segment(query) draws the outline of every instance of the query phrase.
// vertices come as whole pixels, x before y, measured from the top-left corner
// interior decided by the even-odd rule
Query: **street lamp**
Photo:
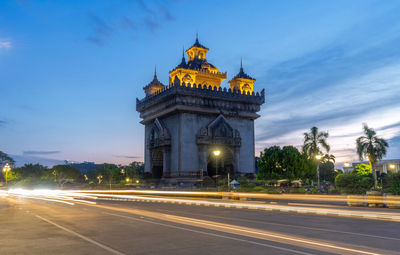
[[[396,168],[395,164],[389,164],[389,168],[393,170]]]
[[[5,173],[5,182],[7,186],[7,176],[8,172],[12,169],[11,168],[10,166],[7,162],[3,168],[3,172]]]
[[[126,183],[129,183],[130,179],[129,177],[126,177],[125,181],[126,179]]]
[[[99,185],[102,181],[103,176],[102,175],[98,175],[100,176],[97,176],[98,182]]]
[[[320,161],[322,158],[322,156],[320,155],[316,155],[315,158],[316,158],[318,162],[317,169],[317,181],[318,191],[320,191],[320,168],[319,170],[320,165]]]
[[[216,161],[216,188],[218,192],[218,157],[221,153],[221,151],[219,150],[214,150],[213,153],[215,157]]]

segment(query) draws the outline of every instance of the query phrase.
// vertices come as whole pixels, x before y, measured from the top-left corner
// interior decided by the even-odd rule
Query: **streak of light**
[[[307,248],[316,249],[332,252],[339,254],[343,254],[343,252],[370,255],[378,255],[378,253],[345,247],[331,243],[319,241],[282,234],[251,228],[244,227],[236,225],[227,224],[211,221],[197,219],[161,213],[141,210],[115,207],[103,205],[92,205],[92,206],[105,209],[138,215],[156,219],[166,221],[199,227],[218,231],[228,233],[271,241],[293,245]]]

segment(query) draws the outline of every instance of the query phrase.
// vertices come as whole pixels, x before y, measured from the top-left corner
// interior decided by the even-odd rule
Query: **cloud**
[[[385,27],[378,23],[368,22],[361,27],[351,28],[339,38],[321,48],[298,57],[277,63],[258,79],[258,83],[266,84],[266,101],[256,126],[257,150],[261,150],[267,146],[293,144],[299,147],[302,143],[303,133],[308,131],[310,127],[316,126],[325,131],[329,130],[332,153],[336,154],[339,162],[349,161],[358,159],[355,153],[355,138],[362,134],[362,123],[365,122],[376,130],[379,136],[389,139],[400,135],[400,102],[398,98],[400,91],[400,48],[395,45],[400,45],[400,37],[397,31],[400,27],[400,23],[397,18],[391,27]],[[391,145],[390,151],[395,151],[399,144]]]
[[[10,155],[16,162],[16,166],[18,167],[22,166],[26,164],[40,164],[46,166],[51,167],[55,165],[64,164],[64,161],[62,160],[52,159],[40,157],[30,156],[31,155],[26,156],[20,155]]]
[[[134,159],[143,158],[139,156],[134,156],[120,155],[113,155],[113,157],[120,158],[130,159]]]
[[[9,41],[2,39],[0,39],[0,49],[10,49],[12,47],[12,43]]]
[[[125,4],[127,3],[114,5],[120,14],[112,18],[104,18],[97,14],[89,13],[89,18],[92,29],[92,33],[86,37],[86,41],[97,46],[104,46],[108,38],[119,32],[125,31],[138,33],[142,31],[154,33],[161,28],[167,23],[176,20],[169,8],[168,2],[150,1],[143,1],[139,0],[137,1],[130,1],[135,5]],[[139,10],[139,13],[134,11]]]
[[[102,46],[104,45],[104,41],[101,39],[97,37],[90,37],[90,36],[86,38],[87,41],[94,44],[98,46]]]
[[[29,155],[47,155],[58,154],[62,152],[60,151],[36,151],[33,150],[29,151],[24,151],[23,154],[24,156]]]
[[[5,120],[0,120],[0,127],[4,127],[8,122]]]

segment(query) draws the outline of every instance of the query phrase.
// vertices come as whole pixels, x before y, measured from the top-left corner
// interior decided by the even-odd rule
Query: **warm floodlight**
[[[314,157],[318,160],[319,160],[323,157],[321,155],[317,155]]]
[[[391,169],[395,169],[396,165],[395,167],[395,164],[389,164],[389,168]]]
[[[137,185],[139,182],[139,180],[136,180]]]
[[[216,150],[214,152],[213,150],[213,154],[216,156],[219,156],[221,152],[220,150]]]
[[[127,177],[125,180],[127,181],[125,182],[129,182],[130,180],[131,179]]]
[[[11,168],[10,166],[7,162],[3,168],[3,172],[5,173],[5,182],[7,186],[7,176],[8,172],[12,169]]]
[[[344,163],[344,167],[350,167],[350,163],[346,163],[348,162]]]

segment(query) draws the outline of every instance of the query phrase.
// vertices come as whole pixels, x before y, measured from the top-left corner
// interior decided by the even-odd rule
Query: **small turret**
[[[239,73],[231,80],[227,83],[229,83],[232,90],[236,90],[241,92],[245,94],[249,93],[253,93],[254,87],[254,83],[256,80],[244,72],[242,62],[242,60],[241,60]]]
[[[152,81],[146,86],[143,88],[147,97],[148,96],[155,94],[157,91],[161,90],[167,86],[163,84],[158,80],[156,72],[156,68],[155,67],[154,73],[154,77]]]
[[[197,32],[196,35],[196,39],[195,43],[185,52],[187,53],[189,58],[188,61],[191,61],[195,59],[196,58],[203,60],[206,60],[206,55],[209,49],[199,43],[198,36]]]

